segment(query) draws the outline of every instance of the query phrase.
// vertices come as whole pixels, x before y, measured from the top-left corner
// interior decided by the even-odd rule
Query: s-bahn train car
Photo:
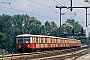
[[[19,52],[29,52],[39,50],[43,50],[47,49],[45,50],[52,49],[56,49],[67,48],[76,47],[80,47],[81,43],[81,41],[79,40],[66,38],[58,37],[51,36],[39,35],[33,35],[27,34],[23,34],[21,35],[17,35],[16,38],[16,48],[18,51]]]

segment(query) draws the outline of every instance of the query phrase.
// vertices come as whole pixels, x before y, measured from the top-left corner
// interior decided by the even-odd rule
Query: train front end
[[[30,37],[28,36],[17,36],[16,39],[16,49],[19,50],[17,51],[21,53],[24,52],[31,52],[32,48],[31,49]]]

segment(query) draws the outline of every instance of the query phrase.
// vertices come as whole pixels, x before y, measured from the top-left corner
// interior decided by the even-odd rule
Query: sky
[[[31,17],[35,17],[36,18],[43,23],[41,24],[44,24],[46,20],[47,21],[54,21],[59,27],[59,10],[60,9],[56,8],[56,4],[58,6],[62,6],[53,0],[0,0],[0,15],[5,14],[11,15],[20,14],[27,14]],[[72,13],[69,9],[62,9],[62,13],[64,13],[61,18],[62,18],[62,24],[66,22],[68,18],[69,19],[75,19],[75,21],[78,21],[88,32],[90,30],[89,25],[87,28],[86,25],[85,18],[86,20],[85,16],[86,12],[85,14],[85,9],[73,9]],[[85,3],[84,0],[73,0],[73,6],[80,7],[80,6],[83,7],[90,6],[90,4],[89,3]],[[70,7],[70,0],[57,0],[58,2],[63,4],[64,5],[68,7]],[[89,18],[90,15],[88,15],[88,23],[90,23],[90,16]],[[88,14],[90,14],[90,10],[89,12],[90,9],[88,9]],[[2,1],[6,3],[1,3]],[[10,5],[7,3],[10,2]],[[75,15],[76,12],[76,17]]]

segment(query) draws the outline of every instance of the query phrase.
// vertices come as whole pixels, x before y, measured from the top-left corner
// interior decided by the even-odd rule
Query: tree
[[[40,32],[41,28],[40,30],[41,24],[41,22],[36,19],[37,18],[32,17],[27,21],[29,22],[25,22],[25,29],[26,33],[33,34],[40,34],[41,30]]]
[[[6,34],[0,32],[0,48],[5,49],[6,49],[6,44],[5,46],[6,42],[6,37],[7,39]]]
[[[49,35],[51,31],[51,26],[49,21],[46,21],[45,24],[44,29],[44,33],[47,35]]]
[[[78,22],[78,20],[76,23],[74,19],[71,20],[69,19],[65,22],[68,23],[74,27],[72,27],[75,31],[75,33],[79,33],[81,31],[82,27]]]
[[[72,19],[68,19],[61,27],[64,34],[64,32],[67,34],[72,34],[72,30],[74,29],[74,34],[82,34],[79,32],[84,32],[82,31],[82,27],[78,22],[78,20],[76,23],[74,19],[70,20]],[[72,37],[76,39],[82,38],[80,37],[84,38],[86,36],[74,36]],[[81,43],[85,43],[88,44],[87,40],[83,39],[79,39],[81,40]],[[71,36],[68,36],[68,38],[72,38]],[[84,31],[85,33],[85,30]]]

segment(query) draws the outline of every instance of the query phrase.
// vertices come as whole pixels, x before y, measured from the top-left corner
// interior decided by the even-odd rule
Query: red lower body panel
[[[47,49],[54,48],[58,48],[71,47],[75,47],[76,45],[76,47],[81,45],[79,44],[75,44],[71,43],[73,44],[69,43],[65,44],[67,43],[56,43],[58,44],[54,43],[25,43],[23,44],[16,44],[16,49],[18,50],[22,49],[21,50],[25,48],[30,49],[28,50],[32,49],[30,50],[35,49]]]

